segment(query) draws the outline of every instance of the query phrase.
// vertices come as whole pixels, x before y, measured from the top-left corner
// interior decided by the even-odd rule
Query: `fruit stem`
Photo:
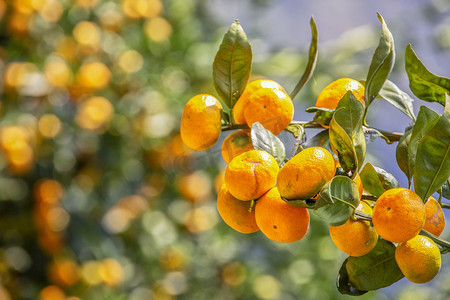
[[[441,207],[446,209],[450,209],[450,204],[449,203],[441,202]]]

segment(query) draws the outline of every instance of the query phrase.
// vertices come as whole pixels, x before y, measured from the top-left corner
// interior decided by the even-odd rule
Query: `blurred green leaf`
[[[386,80],[383,86],[379,92],[379,96],[391,104],[413,120],[415,120],[415,117],[413,109],[413,99],[409,95],[398,88],[394,83],[389,80]]]
[[[368,162],[361,171],[360,174],[364,189],[371,194],[377,197],[381,196],[386,190],[400,187],[399,183],[393,175],[380,168],[372,165]]]
[[[362,105],[354,96],[351,92],[347,92],[346,94],[339,102],[330,124],[329,133],[331,146],[334,152],[338,155],[340,164],[346,172],[351,171],[354,175],[362,165],[365,156],[366,148],[364,133],[362,127],[362,123],[364,110]]]
[[[349,281],[348,281],[351,286],[359,290],[368,291],[379,289],[391,285],[404,277],[395,260],[395,251],[396,247],[390,242],[383,239],[379,239],[375,248],[365,255],[358,257],[348,257],[345,263]]]
[[[251,72],[252,62],[252,49],[246,35],[239,22],[235,20],[230,27],[224,37],[214,60],[213,67],[213,78],[215,87],[220,97],[231,110],[244,90],[248,81]]]
[[[414,167],[413,159],[409,155],[409,145],[411,137],[412,131],[412,126],[408,126],[405,130],[405,132],[399,141],[396,148],[396,160],[399,167],[408,178],[408,185],[410,188],[412,179]]]
[[[279,166],[283,163],[286,155],[285,153],[285,149],[284,145],[277,136],[273,135],[270,131],[264,128],[262,124],[256,122],[252,124],[251,135],[253,146],[255,150],[262,150],[267,152],[273,156],[276,160]]]
[[[450,176],[450,97],[446,95],[446,104],[444,112],[437,122],[423,137],[418,144],[417,149],[414,173],[413,179],[415,192],[421,197],[424,202],[438,189],[445,183]]]
[[[356,183],[346,176],[335,176],[331,181],[324,186],[320,192],[316,202],[314,213],[323,221],[328,224],[334,226],[338,226],[344,224],[347,220],[354,212],[360,201],[358,189]]]
[[[379,93],[391,71],[395,60],[394,39],[385,22],[380,13],[376,13],[382,25],[382,30],[379,42],[372,59],[366,79],[365,88],[365,93],[366,111],[371,103]]]
[[[443,105],[445,104],[445,94],[450,92],[450,78],[437,76],[430,72],[416,55],[410,44],[406,47],[405,54],[405,67],[409,80],[409,86],[414,95],[423,100],[431,102],[437,102]]]
[[[338,290],[341,294],[345,294],[353,296],[359,296],[364,294],[368,292],[369,291],[361,290],[356,288],[350,283],[349,276],[347,271],[347,267],[348,257],[343,263],[339,271],[336,282]]]
[[[316,65],[318,53],[318,33],[316,25],[312,16],[310,22],[311,29],[312,33],[312,38],[310,46],[309,53],[308,62],[305,70],[302,76],[299,81],[290,95],[291,99],[294,99],[295,97],[302,88],[310,79],[314,71]]]

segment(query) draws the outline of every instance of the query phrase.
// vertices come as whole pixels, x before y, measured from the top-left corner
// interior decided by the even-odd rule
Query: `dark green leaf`
[[[368,162],[361,171],[360,174],[364,189],[371,194],[378,197],[387,190],[392,188],[396,188],[400,187],[398,182],[393,175],[380,168],[372,165]]]
[[[213,65],[213,78],[215,87],[219,95],[226,105],[231,109],[239,98],[246,86],[251,72],[252,58],[252,51],[251,46],[247,38],[245,33],[237,20],[236,19],[230,27],[227,33],[225,34],[219,49],[216,55]]]
[[[368,292],[369,291],[360,290],[356,288],[350,283],[346,265],[347,265],[348,259],[348,257],[343,263],[339,271],[336,282],[338,291],[342,294],[345,294],[353,296],[359,296],[364,294]]]
[[[251,135],[253,146],[255,150],[262,150],[267,152],[273,156],[276,160],[279,165],[283,164],[285,157],[285,149],[284,145],[279,138],[274,135],[268,130],[263,127],[260,123],[256,122],[252,124]]]
[[[442,187],[442,196],[447,199],[450,199],[450,178],[448,178],[444,185]],[[441,190],[440,189],[438,190],[439,194],[441,194]]]
[[[375,290],[392,285],[394,283],[404,277],[395,260],[395,246],[391,242],[381,239],[379,239],[375,248],[365,255],[358,257],[348,257],[346,267],[350,285],[359,290],[364,290],[368,291]]]
[[[408,185],[410,188],[413,174],[414,166],[413,160],[409,155],[409,146],[412,130],[412,126],[410,126],[405,129],[405,133],[400,139],[396,148],[396,157],[397,163],[400,169],[404,172],[408,179]]]
[[[437,102],[443,105],[445,104],[445,94],[450,92],[450,78],[437,76],[430,72],[416,55],[410,44],[405,49],[405,67],[409,80],[409,86],[414,95],[423,100],[431,102]]]
[[[350,171],[354,174],[356,174],[357,170],[361,167],[365,157],[366,146],[365,139],[362,127],[362,122],[364,111],[362,104],[357,100],[351,92],[347,92],[346,94],[339,102],[330,124],[329,133],[331,146],[334,152],[338,155],[340,164],[346,172]]]
[[[431,195],[445,183],[450,176],[450,97],[446,95],[446,105],[443,113],[439,120],[426,134],[420,141],[417,147],[414,175],[413,179],[415,192],[421,197],[424,202]]]
[[[365,90],[365,94],[366,110],[378,94],[385,82],[393,67],[395,59],[394,40],[392,35],[385,23],[385,21],[379,13],[377,15],[382,25],[382,30],[379,42],[372,59],[366,79]]]
[[[332,118],[335,111],[335,109],[331,109],[314,107],[311,107],[306,109],[306,112],[315,112],[315,115],[313,120],[317,123],[328,126]]]
[[[389,80],[386,80],[382,88],[379,92],[380,97],[388,102],[401,111],[413,120],[415,120],[415,117],[413,109],[413,99],[409,95],[398,88],[394,83]]]
[[[312,75],[316,64],[318,52],[318,33],[316,25],[312,16],[310,22],[312,34],[312,38],[310,46],[309,53],[308,62],[305,70],[302,76],[299,81],[290,95],[291,99],[294,99],[303,86],[308,82]]]
[[[346,176],[336,176],[322,188],[316,201],[316,208],[314,212],[321,220],[330,225],[335,226],[344,224],[347,220],[354,212],[360,201],[358,189],[356,183]]]

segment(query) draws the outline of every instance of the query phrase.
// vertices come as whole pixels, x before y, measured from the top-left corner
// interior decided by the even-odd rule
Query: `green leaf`
[[[247,38],[245,33],[237,20],[232,23],[232,24],[223,39],[214,61],[213,66],[213,78],[216,91],[227,106],[232,109],[244,90],[248,81],[251,72],[252,58],[252,51],[251,46]]]
[[[251,135],[253,146],[255,150],[262,150],[267,152],[273,156],[276,160],[279,165],[283,164],[285,157],[285,149],[284,145],[279,138],[274,135],[268,130],[264,128],[262,124],[256,122],[252,124]]]
[[[423,137],[420,141],[417,147],[414,175],[413,179],[415,192],[421,197],[424,202],[431,195],[445,183],[450,176],[450,98],[447,94],[445,108],[443,113],[437,122]]]
[[[378,197],[382,194],[387,190],[392,188],[396,188],[400,187],[399,183],[393,175],[380,168],[372,165],[368,162],[361,171],[360,174],[362,183],[365,190],[374,196]]]
[[[437,76],[430,72],[416,55],[410,44],[406,47],[405,54],[405,67],[409,80],[409,86],[414,95],[423,100],[431,102],[437,102],[443,105],[445,104],[445,94],[450,92],[450,78]]]
[[[360,201],[358,189],[356,183],[346,176],[336,176],[322,188],[316,201],[316,206],[314,212],[321,220],[330,225],[335,226],[344,224],[350,216],[352,216]]]
[[[360,290],[356,288],[350,283],[346,265],[347,265],[348,259],[348,257],[343,263],[339,271],[337,278],[336,283],[338,290],[341,294],[345,294],[353,296],[359,296],[364,294],[368,292],[369,291]]]
[[[306,112],[310,113],[314,112],[315,114],[313,121],[320,124],[328,126],[332,118],[335,111],[335,109],[331,109],[315,107],[310,107],[306,109]]]
[[[349,257],[346,261],[346,268],[350,285],[359,290],[368,291],[380,289],[391,285],[404,277],[395,260],[395,248],[394,244],[383,239],[379,239],[375,248],[365,255],[358,257]]]
[[[379,96],[391,104],[413,120],[415,120],[415,117],[413,109],[413,99],[409,95],[398,88],[394,83],[389,80],[386,80],[383,86],[379,92]]]
[[[382,30],[379,42],[372,59],[366,79],[365,90],[366,111],[371,103],[379,93],[392,69],[395,59],[394,40],[392,35],[385,23],[385,22],[381,15],[378,12],[377,15],[382,25]]]
[[[290,95],[291,99],[294,99],[295,97],[305,84],[308,82],[312,75],[315,68],[318,54],[318,33],[316,25],[312,16],[310,22],[312,34],[312,38],[310,46],[309,53],[308,62],[305,70],[302,76],[299,81]]]
[[[357,171],[361,167],[365,157],[366,145],[362,124],[364,109],[362,105],[354,96],[351,92],[347,92],[339,102],[330,124],[329,132],[330,138],[330,143],[334,153],[338,155],[339,161],[344,170],[347,172],[351,171],[355,177]]]
[[[449,177],[442,187],[442,192],[441,192],[440,188],[438,191],[440,195],[442,193],[442,196],[447,199],[450,199],[450,179]]]
[[[412,130],[412,126],[408,126],[405,130],[405,132],[400,139],[396,148],[396,160],[399,167],[408,178],[408,185],[410,188],[413,174],[414,166],[413,159],[409,155],[409,146]]]

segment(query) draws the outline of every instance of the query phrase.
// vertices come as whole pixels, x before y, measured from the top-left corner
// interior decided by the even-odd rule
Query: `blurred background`
[[[346,256],[335,247],[328,235],[328,227],[313,217],[308,235],[298,243],[286,244],[272,242],[259,233],[245,235],[234,231],[221,220],[215,205],[216,192],[221,183],[225,164],[220,155],[220,145],[226,133],[213,148],[204,152],[192,152],[182,144],[178,131],[183,106],[194,94],[205,93],[216,95],[212,81],[212,63],[224,33],[235,18],[239,19],[253,47],[254,59],[252,76],[262,76],[276,80],[291,92],[306,65],[310,36],[309,18],[314,16],[319,32],[319,56],[314,76],[296,98],[296,120],[312,120],[305,108],[313,106],[320,90],[339,76],[364,80],[381,31],[376,11],[382,14],[395,39],[397,60],[390,79],[410,94],[403,61],[404,49],[409,42],[431,72],[448,77],[450,68],[450,2],[446,0],[357,1],[231,0],[0,0],[0,101],[0,300],[21,299],[59,300],[128,299],[349,299],[338,293],[335,282],[337,273]],[[364,295],[360,299],[448,299],[450,295],[449,255],[443,255],[443,269],[434,280],[424,285],[414,285],[404,279],[387,288]],[[402,132],[411,120],[387,103],[376,100],[369,114],[369,124],[381,129]],[[368,145],[367,161],[385,169],[398,179],[402,187],[407,187],[407,180],[395,163],[395,146],[378,139]],[[441,114],[442,107],[415,100],[415,112],[425,103]],[[446,229],[441,237],[450,240],[450,230]],[[311,137],[317,132],[310,130],[306,136]]]

